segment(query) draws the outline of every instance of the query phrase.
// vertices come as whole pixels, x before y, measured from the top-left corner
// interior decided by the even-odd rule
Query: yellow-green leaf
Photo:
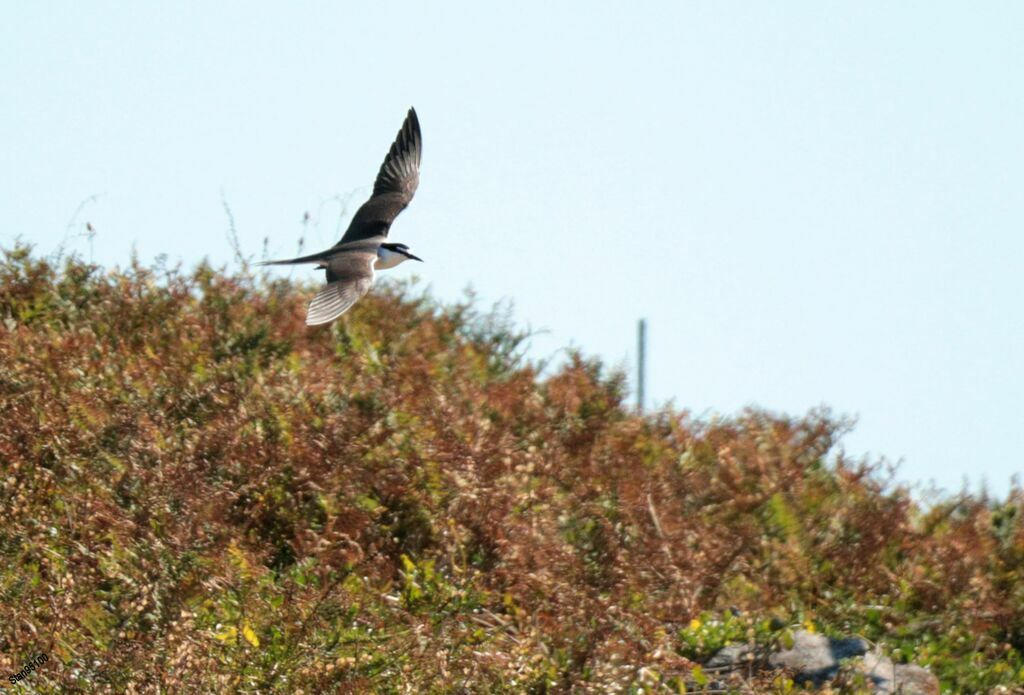
[[[229,642],[237,639],[237,628],[230,626],[223,629],[222,631],[214,633],[215,638],[223,642]]]
[[[242,633],[246,640],[254,647],[259,647],[260,643],[258,637],[251,627],[248,622],[243,623]]]

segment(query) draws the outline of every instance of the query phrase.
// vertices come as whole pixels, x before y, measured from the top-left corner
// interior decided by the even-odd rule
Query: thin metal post
[[[639,412],[643,412],[645,401],[645,382],[646,360],[646,319],[640,318],[638,325],[638,363],[637,386],[637,408]]]

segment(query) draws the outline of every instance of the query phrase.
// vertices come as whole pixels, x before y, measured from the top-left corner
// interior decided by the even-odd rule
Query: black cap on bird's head
[[[382,243],[381,247],[393,252],[400,254],[412,260],[423,262],[422,259],[411,253],[408,246],[402,243]]]

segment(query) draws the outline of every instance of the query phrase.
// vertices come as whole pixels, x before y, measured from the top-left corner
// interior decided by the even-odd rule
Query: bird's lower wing
[[[310,326],[321,325],[332,321],[344,313],[369,290],[373,282],[372,276],[355,280],[341,280],[328,283],[317,293],[309,305],[307,313],[306,324]]]

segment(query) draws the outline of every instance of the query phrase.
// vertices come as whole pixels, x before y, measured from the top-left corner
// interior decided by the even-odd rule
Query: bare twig
[[[81,201],[75,209],[66,226],[64,237],[54,251],[54,257],[57,262],[62,258],[67,245],[71,240],[83,237],[88,238],[90,243],[90,262],[92,262],[92,241],[95,235],[95,229],[91,223],[87,222],[86,227],[84,232],[73,233],[77,224],[79,217],[84,209],[89,205],[96,203],[103,194],[92,194]]]
[[[228,241],[233,251],[236,262],[241,266],[243,270],[247,270],[249,265],[249,261],[243,253],[238,235],[234,216],[226,198],[225,190],[221,189],[221,202],[228,219]]]

